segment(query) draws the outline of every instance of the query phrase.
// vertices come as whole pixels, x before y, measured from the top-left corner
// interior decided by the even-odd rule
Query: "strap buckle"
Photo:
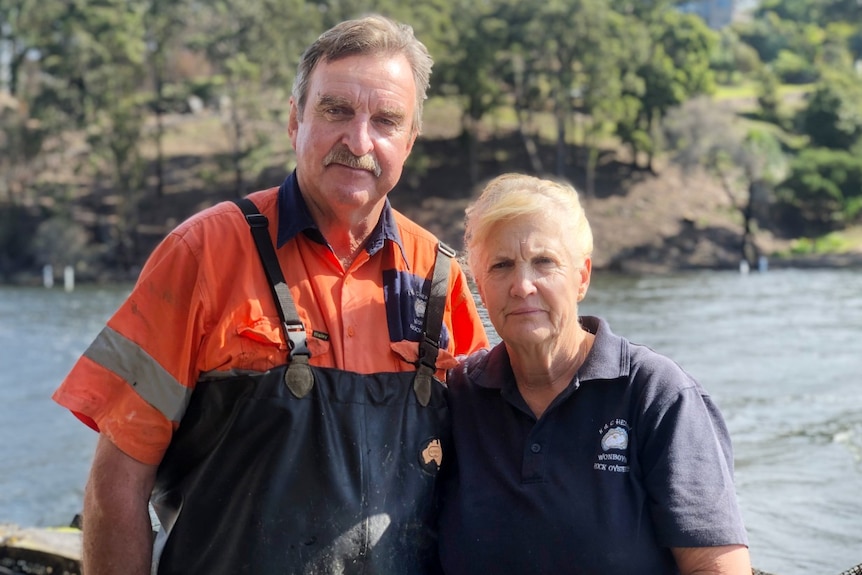
[[[301,322],[290,324],[286,322],[283,324],[287,338],[287,342],[291,357],[298,355],[311,355],[307,347],[307,340],[304,326]]]

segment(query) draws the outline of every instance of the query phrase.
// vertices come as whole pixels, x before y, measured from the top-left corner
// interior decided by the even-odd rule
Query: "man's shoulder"
[[[393,208],[392,211],[396,225],[404,241],[410,241],[422,248],[435,248],[439,241],[437,237],[430,231],[420,225],[402,213]]]
[[[205,208],[194,214],[174,229],[174,233],[185,236],[208,233],[214,228],[220,233],[224,233],[230,227],[243,227],[247,226],[240,210],[232,200],[226,200]],[[261,213],[274,218],[276,211],[278,187],[251,193],[247,197],[253,201]]]

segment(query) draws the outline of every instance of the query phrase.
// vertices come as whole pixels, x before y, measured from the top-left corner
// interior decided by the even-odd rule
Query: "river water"
[[[616,333],[673,357],[710,391],[727,419],[735,447],[737,489],[750,537],[753,566],[776,575],[835,575],[862,562],[862,270],[777,270],[764,273],[703,272],[655,277],[621,276],[597,272],[580,312],[607,318]],[[0,522],[31,526],[63,525],[80,511],[82,491],[96,438],[95,434],[50,400],[51,393],[126,294],[129,286],[105,288],[81,287],[68,294],[61,289],[0,287],[0,424],[4,429],[0,446]]]

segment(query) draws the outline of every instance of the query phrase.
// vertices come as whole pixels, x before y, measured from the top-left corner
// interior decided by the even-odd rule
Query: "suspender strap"
[[[300,398],[306,396],[313,386],[313,378],[308,363],[310,352],[307,347],[306,333],[283,275],[268,230],[268,219],[261,214],[253,202],[247,198],[233,200],[242,211],[249,225],[259,255],[266,272],[271,289],[276,302],[290,354],[290,365],[285,375],[285,382],[293,394]]]
[[[436,362],[439,349],[439,341],[442,328],[443,318],[448,290],[448,284],[450,265],[451,260],[456,254],[454,250],[442,242],[438,242],[438,251],[433,272],[428,302],[426,309],[424,331],[419,347],[417,374],[414,380],[414,390],[419,401],[423,406],[427,406],[431,393],[432,377],[436,370]]]
[[[265,270],[282,322],[290,352],[290,365],[285,375],[285,382],[293,394],[301,399],[313,388],[313,376],[308,364],[310,353],[307,347],[306,333],[283,275],[268,232],[268,220],[248,198],[233,200],[242,211],[249,225],[259,255]],[[439,241],[426,309],[423,334],[419,344],[417,371],[414,381],[414,391],[420,404],[427,406],[430,400],[432,381],[435,371],[447,295],[450,263],[457,253],[448,246]]]

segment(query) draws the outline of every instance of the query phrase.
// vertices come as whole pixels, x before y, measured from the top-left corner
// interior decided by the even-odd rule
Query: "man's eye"
[[[382,126],[388,128],[392,128],[396,127],[400,124],[396,119],[387,117],[378,117],[375,121]]]
[[[511,262],[505,261],[500,261],[502,262],[497,262],[492,264],[490,268],[491,270],[495,270],[504,269],[511,266]]]

